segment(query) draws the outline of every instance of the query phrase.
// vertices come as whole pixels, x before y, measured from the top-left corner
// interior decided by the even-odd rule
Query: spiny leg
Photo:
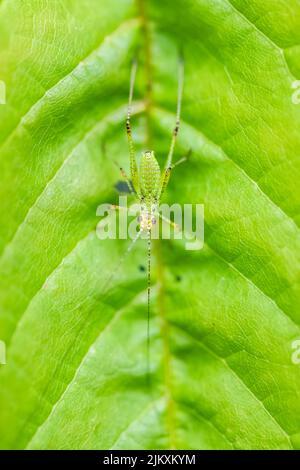
[[[135,154],[135,150],[133,141],[132,137],[131,122],[131,113],[133,93],[134,86],[137,68],[137,61],[135,58],[132,63],[130,82],[129,96],[126,123],[126,129],[128,141],[129,150],[130,158],[130,168],[131,178],[133,183],[133,187],[138,194],[139,192],[138,172]]]
[[[159,198],[160,199],[164,192],[167,186],[171,175],[172,167],[170,166],[165,169],[162,177],[160,189]]]
[[[190,155],[192,150],[190,148],[186,155],[181,158],[175,163],[166,168],[162,176],[160,192],[160,197],[161,197],[165,190],[167,186],[171,175],[171,171],[177,166],[186,161],[188,161]]]
[[[128,177],[124,169],[116,162],[115,163],[120,171],[121,175],[125,181],[128,187],[130,194],[131,194],[135,195],[135,191],[132,183]]]
[[[121,175],[124,179],[128,187],[129,191],[131,194],[135,194],[134,188],[125,171],[116,161],[113,161],[113,163],[117,166],[120,171]],[[106,158],[106,141],[103,139],[102,138],[101,145],[102,152],[105,158]]]
[[[184,63],[183,58],[179,58],[178,75],[178,89],[177,104],[176,121],[173,133],[170,147],[164,171],[162,176],[159,197],[163,194],[168,184],[170,177],[172,168],[178,164],[172,165],[172,161],[175,145],[179,130],[180,122],[181,107],[183,87],[184,75]]]

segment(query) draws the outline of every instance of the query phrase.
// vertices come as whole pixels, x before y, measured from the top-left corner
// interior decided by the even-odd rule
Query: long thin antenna
[[[178,70],[178,89],[177,102],[176,121],[175,126],[173,132],[170,148],[168,155],[166,166],[165,168],[169,168],[171,166],[173,154],[177,136],[179,131],[180,122],[181,108],[183,90],[184,74],[184,61],[182,55],[179,59]]]

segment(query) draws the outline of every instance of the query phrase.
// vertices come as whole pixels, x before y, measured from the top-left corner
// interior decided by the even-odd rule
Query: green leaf
[[[0,106],[0,277],[0,339],[7,345],[7,364],[0,366],[0,448],[8,449],[300,449],[300,366],[293,361],[293,342],[300,339],[300,132],[300,106],[292,103],[293,83],[300,78],[300,6],[292,0],[188,0],[166,1],[96,0],[63,0],[23,2],[4,0],[0,3],[0,79],[6,83],[7,103]],[[185,83],[181,126],[174,161],[192,147],[191,161],[174,169],[165,199],[168,203],[203,203],[205,207],[205,245],[202,251],[186,251],[181,243],[164,240],[153,244],[150,334],[150,388],[147,378],[147,278],[142,267],[147,265],[147,243],[141,239],[124,259],[129,242],[122,240],[99,240],[94,231],[99,221],[96,211],[98,204],[118,202],[114,186],[120,178],[114,160],[129,169],[124,121],[131,61],[138,51],[139,61],[133,124],[138,155],[149,138],[161,165],[168,151],[176,110],[177,60],[181,49],[185,58]]]

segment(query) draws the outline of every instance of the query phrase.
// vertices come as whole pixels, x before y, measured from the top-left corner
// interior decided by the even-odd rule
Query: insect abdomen
[[[147,152],[143,153],[141,160],[140,167],[140,184],[141,192],[142,196],[146,199],[156,199],[158,196],[160,184],[161,176],[160,168],[152,150]]]

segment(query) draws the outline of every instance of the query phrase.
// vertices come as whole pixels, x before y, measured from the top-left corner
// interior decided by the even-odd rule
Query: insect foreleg
[[[128,177],[124,169],[116,162],[115,163],[118,167],[120,171],[121,175],[125,181],[128,187],[130,194],[131,194],[135,195],[135,191],[132,183]]]
[[[165,168],[166,170],[170,167],[172,163],[172,159],[174,151],[176,141],[179,130],[180,122],[181,107],[183,87],[184,73],[184,63],[182,58],[181,57],[179,61],[178,74],[178,89],[177,104],[176,121],[175,126],[173,132],[171,143],[169,151]]]
[[[181,158],[175,163],[171,165],[167,168],[165,169],[163,174],[162,176],[160,190],[159,197],[161,197],[165,190],[167,186],[171,175],[171,171],[177,166],[184,162],[188,161],[190,155],[192,151],[190,148],[186,155]]]
[[[169,167],[165,169],[162,175],[160,187],[159,198],[160,199],[165,190],[167,186],[171,175],[172,167],[173,166],[169,166]]]
[[[134,189],[139,194],[139,187],[138,172],[136,160],[134,144],[132,136],[131,123],[131,113],[134,84],[136,75],[137,65],[137,61],[133,60],[131,72],[130,83],[129,95],[127,115],[126,124],[126,129],[129,149],[130,159],[130,171]]]

